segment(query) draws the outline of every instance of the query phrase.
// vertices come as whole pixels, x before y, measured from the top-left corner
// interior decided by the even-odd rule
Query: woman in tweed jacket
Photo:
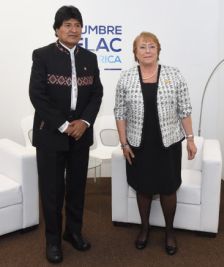
[[[135,243],[136,249],[143,249],[147,244],[149,233],[149,217],[152,198],[154,194],[160,194],[160,199],[166,224],[165,239],[165,246],[166,252],[170,255],[176,254],[177,249],[177,245],[173,229],[173,224],[176,207],[176,192],[181,184],[181,141],[187,137],[187,144],[188,158],[193,159],[196,153],[192,128],[191,115],[191,107],[187,85],[183,77],[178,69],[173,67],[158,64],[160,50],[161,50],[160,44],[157,38],[154,34],[147,32],[143,32],[135,38],[133,45],[133,53],[138,65],[122,73],[117,85],[116,92],[115,108],[114,111],[122,149],[126,162],[127,179],[130,186],[136,190],[137,200],[141,221],[141,228]]]

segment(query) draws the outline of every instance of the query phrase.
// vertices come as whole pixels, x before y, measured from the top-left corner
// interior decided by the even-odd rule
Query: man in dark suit
[[[65,196],[65,212],[66,218],[63,239],[71,243],[75,249],[84,251],[90,249],[90,243],[84,239],[81,232],[83,219],[83,212],[85,188],[88,168],[89,148],[93,142],[93,125],[101,104],[103,89],[100,79],[96,55],[78,45],[81,35],[83,24],[81,13],[75,6],[63,6],[56,12],[54,25],[55,35],[59,38],[56,42],[44,47],[34,50],[29,92],[31,101],[35,109],[33,132],[33,144],[36,148],[39,180],[46,230],[46,256],[49,262],[57,263],[63,260],[61,245],[62,223],[62,209]]]

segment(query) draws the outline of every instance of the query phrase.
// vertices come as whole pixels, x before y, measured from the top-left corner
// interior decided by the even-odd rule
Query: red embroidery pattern
[[[48,74],[47,83],[53,85],[70,86],[72,85],[72,81],[71,77],[68,77],[60,75]],[[77,84],[79,87],[91,85],[93,84],[93,76],[86,76],[82,77],[78,77],[77,82]]]
[[[58,40],[56,43],[57,48],[62,52],[64,52],[69,55],[70,55],[69,51],[64,48],[59,42]]]
[[[57,40],[56,45],[57,48],[62,52],[67,53],[65,54],[70,55],[70,52],[64,47],[60,44],[59,40]],[[75,55],[79,52],[79,48],[77,45],[77,48],[75,50]]]
[[[93,83],[93,76],[85,76],[83,77],[78,77],[77,81],[77,85],[80,86],[85,86],[92,85]]]
[[[48,79],[47,83],[50,84],[51,84],[54,85],[52,84],[67,86],[71,86],[72,84],[71,77],[62,76],[60,75],[48,74]]]

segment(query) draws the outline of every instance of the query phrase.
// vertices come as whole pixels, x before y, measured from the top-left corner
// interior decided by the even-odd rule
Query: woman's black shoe
[[[165,239],[165,248],[166,252],[168,255],[172,255],[176,254],[176,253],[178,249],[176,244],[176,240],[174,236],[172,237],[173,241],[175,244],[176,245],[172,245],[168,244],[168,235],[166,232]]]
[[[141,240],[136,240],[135,243],[135,247],[138,249],[144,249],[146,247],[148,240],[149,239],[147,239],[143,241]]]
[[[148,242],[149,234],[149,230],[147,230],[146,237],[144,240],[141,240],[139,237],[141,235],[141,231],[140,233],[136,241],[135,242],[135,247],[138,249],[144,249],[146,246]]]
[[[165,248],[168,255],[172,255],[176,254],[177,250],[177,247],[175,246],[169,246],[166,244]]]

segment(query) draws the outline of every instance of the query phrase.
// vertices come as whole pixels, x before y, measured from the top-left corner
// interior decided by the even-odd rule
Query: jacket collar
[[[57,49],[64,53],[68,54],[69,56],[70,54],[70,53],[68,49],[67,49],[63,46],[61,44],[58,39],[55,44],[56,44]],[[77,44],[74,52],[75,56],[79,51],[79,47]]]

